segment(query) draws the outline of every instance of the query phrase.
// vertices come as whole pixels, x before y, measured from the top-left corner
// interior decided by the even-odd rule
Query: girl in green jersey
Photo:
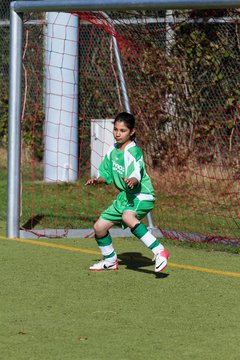
[[[135,120],[133,115],[125,112],[118,114],[115,119],[113,133],[116,142],[108,151],[99,167],[99,174],[97,178],[92,178],[87,181],[85,185],[92,185],[104,183],[108,184],[113,183],[119,192],[112,205],[102,213],[94,225],[95,237],[104,259],[93,265],[88,269],[96,271],[105,270],[117,270],[118,266],[117,255],[113,247],[112,240],[109,229],[117,223],[121,223],[123,228],[129,227],[134,235],[138,238],[154,253],[155,259],[155,272],[159,272],[167,266],[168,252],[157,240],[140,220],[148,214],[154,207],[155,195],[151,181],[146,171],[142,153],[140,149],[135,142]]]

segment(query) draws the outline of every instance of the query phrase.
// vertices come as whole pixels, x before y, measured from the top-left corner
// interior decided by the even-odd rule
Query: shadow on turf
[[[161,279],[165,278],[169,276],[169,274],[163,273],[156,273],[152,270],[144,269],[142,268],[148,266],[153,265],[153,261],[139,253],[139,252],[131,252],[126,253],[118,254],[119,264],[121,266],[126,266],[126,270],[127,269],[144,273],[151,274],[155,275],[156,278],[161,278]]]

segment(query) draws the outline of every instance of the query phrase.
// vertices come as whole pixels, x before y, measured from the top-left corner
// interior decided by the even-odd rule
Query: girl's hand
[[[98,184],[98,179],[96,178],[91,178],[88,180],[87,181],[85,184],[86,185],[93,185]]]
[[[128,188],[129,186],[132,190],[136,184],[137,186],[138,181],[137,179],[133,177],[128,179],[123,177],[122,176],[123,181],[128,185]]]
[[[100,178],[91,178],[88,180],[87,181],[85,184],[86,185],[93,185],[98,184],[105,183],[105,179],[102,177],[98,177]]]

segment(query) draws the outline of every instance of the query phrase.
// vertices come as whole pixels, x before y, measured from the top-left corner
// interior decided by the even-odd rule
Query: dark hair
[[[114,126],[117,121],[124,122],[124,123],[131,132],[135,127],[135,119],[133,115],[129,113],[125,112],[120,112],[116,117],[114,121]],[[135,142],[135,133],[131,136],[131,140],[134,140]]]

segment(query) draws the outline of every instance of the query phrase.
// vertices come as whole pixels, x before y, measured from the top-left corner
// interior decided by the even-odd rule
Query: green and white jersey
[[[126,192],[127,197],[132,196],[136,197],[140,200],[155,200],[155,195],[151,180],[146,171],[142,153],[139,147],[133,141],[129,144],[128,144],[124,150],[119,150],[116,144],[110,147],[103,160],[99,168],[99,177],[103,177],[108,185],[109,184],[113,183],[117,189],[121,192]],[[127,184],[123,181],[122,177],[129,178],[134,177],[138,180],[138,184],[132,189],[129,188]]]

